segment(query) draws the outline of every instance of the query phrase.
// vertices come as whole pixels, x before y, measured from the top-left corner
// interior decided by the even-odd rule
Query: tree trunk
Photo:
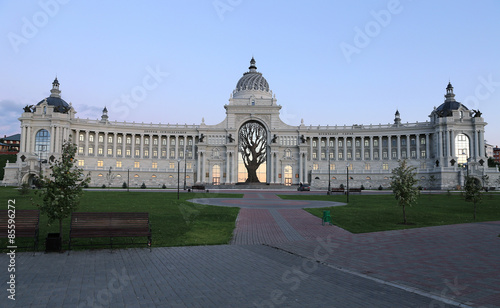
[[[474,220],[476,220],[476,203],[474,200]]]
[[[63,234],[62,232],[63,228],[62,219],[60,219],[59,222],[59,235],[61,243],[62,243],[62,234]]]
[[[403,204],[403,209],[404,223],[406,226],[407,222],[405,210],[405,206]]]
[[[257,170],[258,169],[253,166],[246,166],[247,171],[248,175],[248,177],[246,181],[246,183],[260,183],[260,182],[256,173]]]

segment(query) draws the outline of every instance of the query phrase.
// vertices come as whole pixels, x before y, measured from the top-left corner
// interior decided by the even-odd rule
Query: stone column
[[[344,136],[343,139],[343,160],[346,161],[347,161],[347,137]]]
[[[338,137],[335,137],[334,140],[334,145],[335,151],[334,160],[337,161],[338,159]]]
[[[430,158],[430,142],[429,133],[427,133],[425,134],[426,138],[426,153],[425,157],[426,159]]]
[[[416,141],[416,159],[420,159],[420,135],[418,134],[415,135]]]
[[[397,159],[400,160],[401,158],[401,138],[399,137],[401,137],[398,133],[397,138]]]
[[[103,156],[106,157],[107,157],[108,140],[108,132],[105,132],[104,135],[104,143]]]
[[[373,136],[368,137],[370,138],[369,144],[370,148],[369,153],[370,157],[370,161],[373,161]]]
[[[99,132],[97,131],[95,131],[94,142],[94,157],[97,157],[98,155],[98,144]]]
[[[179,142],[179,137],[177,134],[175,137],[175,160],[177,160],[179,156],[178,154]]]
[[[116,158],[117,156],[117,150],[118,134],[115,132],[113,132],[113,157]],[[122,136],[122,142],[124,141]]]
[[[140,134],[140,158],[143,159],[144,157],[144,134]]]
[[[84,140],[85,144],[84,151],[84,156],[88,156],[88,146],[89,148],[88,144],[89,140],[88,141],[89,137],[89,131],[87,130],[85,130],[85,135]]]
[[[410,147],[410,135],[406,135],[406,140],[407,146],[406,150],[407,154],[406,153],[406,158],[409,159],[411,158]]]
[[[198,154],[197,169],[197,183],[201,182],[201,164],[202,158],[202,154],[199,150]],[[167,140],[167,145],[169,141],[170,140]]]
[[[387,136],[388,140],[388,160],[392,160],[392,136],[390,135]]]
[[[378,136],[379,154],[379,160],[383,160],[382,154],[383,142],[382,144],[383,139],[382,141],[382,136],[380,135]]]
[[[131,135],[131,157],[135,159],[135,135],[133,132]]]

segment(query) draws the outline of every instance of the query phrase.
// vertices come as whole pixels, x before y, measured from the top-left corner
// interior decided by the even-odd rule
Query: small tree
[[[479,181],[475,178],[470,176],[467,176],[465,181],[464,190],[464,197],[465,201],[469,202],[473,202],[474,206],[474,221],[476,218],[476,204],[480,202],[482,197],[481,194],[481,185]]]
[[[64,142],[62,149],[62,154],[60,158],[50,163],[51,174],[40,180],[43,184],[44,189],[37,192],[42,198],[42,204],[37,204],[43,214],[47,215],[49,225],[54,221],[59,221],[59,233],[62,241],[62,223],[63,219],[69,216],[72,212],[76,210],[79,204],[79,200],[84,186],[90,182],[90,177],[84,175],[82,169],[75,166],[75,155],[77,148],[70,140]]]
[[[123,181],[122,188],[126,189],[127,188],[127,184],[128,183],[124,182]]]
[[[399,205],[403,207],[403,212],[404,224],[407,224],[406,213],[406,206],[410,206],[414,203],[416,203],[419,192],[418,187],[415,185],[419,182],[416,178],[416,167],[410,166],[407,164],[406,160],[402,160],[404,161],[399,161],[399,166],[392,171],[393,176],[391,176],[391,187],[393,191],[395,197]]]
[[[435,176],[433,175],[432,174],[429,178],[429,186],[430,184],[429,190],[432,190],[434,187],[437,180]]]

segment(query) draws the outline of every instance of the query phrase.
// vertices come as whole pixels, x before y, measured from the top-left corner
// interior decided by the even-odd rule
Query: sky
[[[39,102],[49,95],[55,76],[59,79],[62,98],[73,105],[79,118],[100,119],[103,107],[107,107],[110,121],[183,124],[218,124],[225,119],[225,105],[242,74],[248,70],[250,58],[254,57],[258,71],[262,72],[281,107],[281,118],[286,124],[299,125],[302,118],[306,125],[392,124],[396,110],[400,111],[403,123],[425,122],[433,109],[443,103],[446,86],[451,81],[457,99],[470,109],[480,109],[487,124],[485,138],[489,144],[500,145],[500,124],[497,105],[500,100],[500,17],[500,1],[426,1],[422,0],[332,1],[189,0],[185,1],[90,1],[61,0],[18,1],[0,1],[0,136],[19,133],[22,108]]]

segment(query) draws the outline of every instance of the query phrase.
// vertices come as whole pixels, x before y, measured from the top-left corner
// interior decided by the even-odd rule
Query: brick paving
[[[70,254],[16,253],[16,301],[7,300],[6,282],[0,300],[0,307],[455,307],[500,307],[500,222],[492,222],[362,234],[352,234],[335,226],[322,226],[320,219],[292,205],[287,209],[284,203],[268,194],[259,192],[245,195],[247,200],[276,200],[277,206],[272,208],[242,208],[238,216],[232,245],[153,248],[151,253],[148,249],[128,249],[75,251]],[[7,265],[10,257],[2,253],[0,260],[6,270],[0,271],[0,282],[8,281]]]

